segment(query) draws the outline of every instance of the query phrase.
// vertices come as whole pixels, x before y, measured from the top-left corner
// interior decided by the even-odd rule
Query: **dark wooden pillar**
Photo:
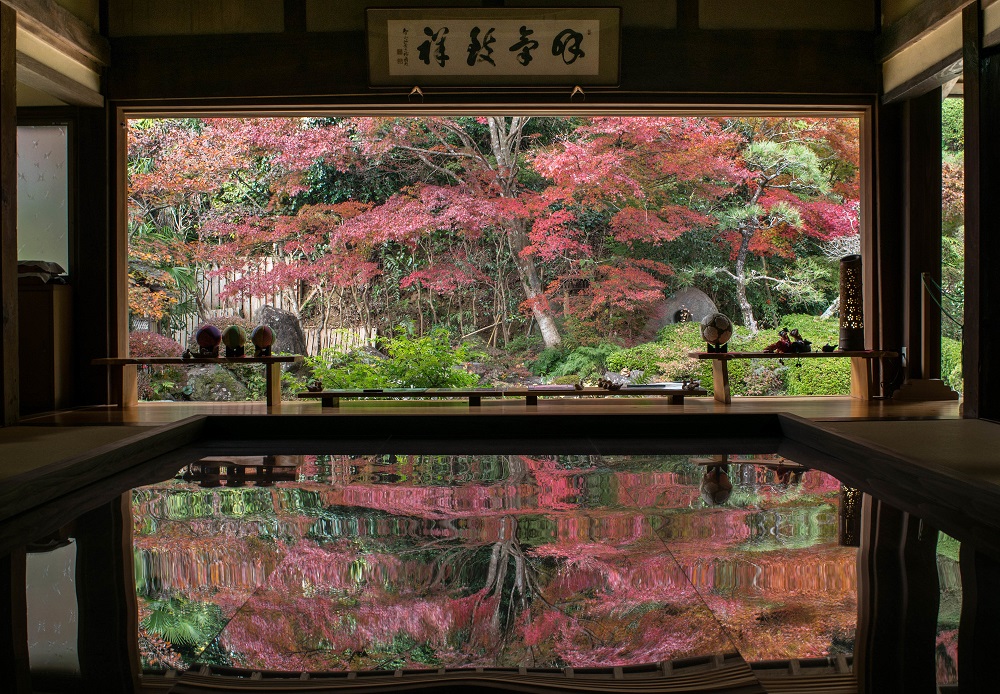
[[[109,235],[109,298],[110,304],[109,331],[110,355],[125,357],[129,354],[128,262],[127,211],[125,202],[127,198],[127,121],[114,105],[108,105],[107,129],[109,161],[108,165]],[[110,370],[110,401],[120,405],[136,399],[136,370],[132,368]]]
[[[854,668],[858,678],[859,692],[866,694],[934,694],[936,687],[934,656],[939,590],[936,561],[937,532],[924,526],[919,519],[866,495],[863,502],[861,541],[859,560],[859,613]]]
[[[938,531],[926,525],[921,519],[910,514],[904,514],[902,558],[903,576],[902,606],[903,617],[900,636],[904,667],[900,677],[905,692],[936,692],[935,648],[940,597],[940,588],[937,565],[937,549]]]
[[[906,303],[904,319],[907,356],[906,378],[933,379],[940,377],[940,345],[941,317],[939,309],[925,317],[923,309],[924,290],[920,275],[927,273],[930,279],[939,284],[941,279],[942,177],[942,155],[941,92],[940,88],[904,102],[904,225],[905,229],[904,260],[905,275],[904,284]],[[926,340],[924,334],[938,336],[937,340]]]
[[[19,414],[18,339],[17,255],[16,86],[16,12],[5,4],[0,4],[0,369],[0,425],[16,424]]]
[[[899,544],[902,534],[903,514],[874,499],[866,494],[863,501],[861,541],[858,571],[858,625],[855,649],[854,666],[861,694],[899,691],[893,679],[900,669],[899,654],[895,637],[901,620],[898,584],[902,573]]]
[[[79,653],[81,672],[85,685],[83,690],[96,691],[133,692],[135,687],[139,657],[137,651],[137,619],[132,561],[130,505],[131,495],[127,493],[113,501],[83,515],[75,522],[73,531],[77,542],[77,588],[79,612]]]
[[[904,242],[901,247],[901,257],[904,298],[903,315],[903,347],[905,351],[905,383],[892,397],[901,400],[955,400],[959,396],[940,380],[941,350],[941,314],[938,289],[941,279],[942,182],[941,121],[941,88],[903,102],[902,126],[902,207]]]
[[[965,318],[963,366],[965,392],[964,413],[965,418],[1000,419],[1000,320],[996,320],[996,307],[1000,305],[1000,272],[997,267],[1000,254],[1000,173],[1000,47],[983,48],[983,27],[979,3],[974,3],[963,10],[963,37],[965,121]]]
[[[114,354],[110,328],[116,320],[111,299],[112,267],[111,257],[112,209],[112,193],[109,174],[108,110],[104,108],[80,108],[74,124],[74,174],[76,206],[72,270],[74,290],[73,325],[75,403],[81,406],[109,403],[109,369],[90,366],[91,360]]]
[[[996,662],[1000,646],[1000,593],[996,590],[1000,582],[1000,564],[995,557],[984,554],[967,542],[962,542],[960,553],[960,565],[962,581],[962,609],[960,618],[958,647],[959,679],[959,691],[963,694],[992,694],[997,691]]]
[[[27,637],[26,570],[26,557],[23,545],[7,555],[0,558],[0,665],[4,686],[11,688],[3,690],[21,694],[31,692],[31,680],[28,660]]]
[[[872,346],[881,349],[898,350],[904,341],[903,322],[904,301],[902,259],[900,251],[903,245],[903,207],[902,134],[904,127],[904,108],[900,103],[879,106],[875,110],[875,168],[874,177],[875,199],[874,203],[875,233],[869,235],[862,250],[867,268],[865,315]],[[898,363],[885,364],[879,378],[884,387],[883,394],[888,394],[903,381]]]

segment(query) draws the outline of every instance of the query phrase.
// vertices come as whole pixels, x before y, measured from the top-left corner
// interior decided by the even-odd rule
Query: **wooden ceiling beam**
[[[922,37],[962,12],[965,7],[976,2],[978,0],[923,0],[918,6],[888,27],[884,28],[879,38],[877,52],[879,61],[884,62],[916,43]]]
[[[17,26],[34,35],[46,43],[80,63],[92,68],[107,66],[110,62],[110,46],[106,38],[90,26],[53,0],[0,0],[4,4],[17,11]]]
[[[883,95],[882,104],[889,104],[921,95],[933,89],[941,86],[962,75],[963,69],[963,63],[961,51],[959,50],[943,59],[934,65],[919,73],[902,84]]]
[[[17,66],[16,71],[17,81],[46,93],[60,100],[72,105],[91,107],[104,107],[104,97],[98,92],[70,78],[58,71],[22,52],[17,50],[16,59]]]
[[[365,60],[365,35],[360,32],[325,33],[309,32],[302,34],[278,34],[118,37],[111,39],[116,61],[107,71],[106,94],[110,100],[231,99],[310,97],[324,98],[349,95],[405,97],[406,90],[369,89]],[[735,94],[876,94],[880,86],[873,37],[869,32],[681,30],[657,31],[625,27],[622,32],[621,85],[616,89],[593,90],[596,93],[649,92]],[[478,99],[492,101],[488,90],[443,90],[439,93],[479,93]],[[247,46],[253,46],[253,60],[248,60]],[[509,98],[524,100],[524,95]]]

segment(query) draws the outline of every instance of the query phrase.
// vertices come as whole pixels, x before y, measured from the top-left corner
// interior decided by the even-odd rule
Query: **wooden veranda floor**
[[[660,399],[575,399],[563,401],[553,398],[542,400],[537,407],[527,408],[523,401],[484,400],[481,407],[471,409],[465,402],[419,401],[353,401],[342,404],[340,408],[323,410],[316,401],[285,401],[275,416],[290,416],[306,414],[321,414],[334,417],[342,414],[379,416],[384,414],[421,416],[429,413],[462,416],[492,416],[512,414],[535,414],[539,416],[586,411],[589,415],[598,412],[614,418],[637,414],[756,414],[780,412],[793,414],[816,421],[925,419],[957,419],[961,417],[959,402],[919,402],[864,401],[843,396],[794,397],[738,397],[729,405],[722,404],[709,397],[686,398],[684,405],[667,405]],[[193,415],[265,414],[269,411],[263,402],[212,403],[196,402],[141,403],[138,407],[125,410],[109,407],[84,408],[28,417],[22,421],[22,425],[65,426],[96,425],[156,425],[180,420]]]

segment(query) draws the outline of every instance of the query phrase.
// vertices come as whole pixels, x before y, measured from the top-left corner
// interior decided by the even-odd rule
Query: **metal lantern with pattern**
[[[863,494],[859,489],[840,484],[838,523],[838,542],[840,546],[851,547],[860,547],[861,523]]]
[[[840,292],[839,311],[840,317],[839,348],[844,351],[865,349],[863,306],[862,259],[858,254],[843,256],[840,261]]]

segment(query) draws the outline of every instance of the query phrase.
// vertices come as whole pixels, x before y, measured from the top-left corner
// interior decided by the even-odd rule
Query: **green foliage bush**
[[[180,343],[168,337],[151,332],[139,331],[134,331],[129,333],[129,356],[138,358],[155,357],[179,357],[184,349]]]
[[[158,400],[171,397],[183,387],[186,375],[182,369],[174,366],[151,366],[138,369],[137,380],[138,394],[139,400]],[[179,357],[184,349],[180,343],[168,337],[146,331],[134,331],[129,333],[129,355],[136,358],[155,357]]]
[[[942,359],[941,372],[943,381],[951,388],[960,393],[964,392],[964,384],[962,366],[962,346],[960,341],[943,336],[941,345]]]
[[[527,362],[526,365],[530,372],[538,376],[545,376],[551,373],[565,358],[567,354],[566,350],[559,348],[546,348],[541,351],[534,360]]]
[[[788,395],[846,395],[850,393],[850,360],[844,359],[798,361],[786,360],[789,368],[785,375],[786,391]],[[781,325],[790,329],[797,328],[803,336],[811,341],[813,350],[819,350],[823,344],[837,345],[839,340],[839,318],[824,319],[818,317],[798,314],[793,314],[782,319]]]
[[[730,382],[734,395],[810,395],[849,394],[850,365],[848,360],[796,360],[793,354],[782,360],[734,360],[729,363]],[[648,380],[679,380],[685,377],[698,378],[709,393],[713,392],[711,362],[688,359],[687,353],[706,349],[697,323],[669,324],[659,331],[656,342],[642,344],[619,352],[608,359],[608,367],[613,370],[626,367],[645,370]],[[813,350],[818,350],[824,343],[837,344],[840,323],[837,318],[823,319],[811,315],[791,314],[780,320],[779,325],[790,329],[797,328],[803,336],[811,342]],[[746,328],[737,325],[729,344],[730,351],[760,351],[778,339],[777,330],[763,330],[752,336]]]
[[[537,332],[533,332],[527,335],[519,335],[510,339],[503,347],[505,352],[512,354],[520,353],[534,350],[544,344],[542,337]]]
[[[478,377],[458,368],[460,364],[470,359],[469,349],[464,345],[453,348],[450,343],[448,331],[441,329],[436,329],[427,335],[415,338],[404,334],[399,335],[387,341],[386,348],[390,358],[385,363],[386,374],[393,383],[400,387],[468,387],[478,384]]]
[[[573,375],[578,376],[580,380],[592,380],[601,376],[610,356],[621,350],[619,346],[605,343],[593,347],[583,346],[578,347],[569,352],[564,359],[553,367],[547,374],[553,377],[563,377]]]
[[[619,371],[626,369],[633,371],[638,370],[643,371],[647,378],[662,375],[664,365],[669,359],[667,351],[663,345],[656,343],[644,343],[634,347],[622,350],[610,355],[607,360],[607,366],[610,371]]]
[[[787,395],[846,395],[850,393],[850,360],[845,358],[833,360],[788,360],[789,367],[785,374],[786,389]]]
[[[955,152],[964,151],[964,99],[949,98],[944,100],[942,107],[942,148],[948,151]]]
[[[526,363],[527,367],[533,374],[551,379],[564,379],[575,376],[575,381],[597,380],[605,368],[617,370],[621,367],[611,367],[614,357],[623,349],[616,344],[602,343],[595,346],[578,346],[570,350],[562,348],[548,348],[541,351],[535,360]]]
[[[322,350],[318,355],[306,358],[307,365],[311,368],[313,377],[320,381],[324,388],[382,388],[405,387],[424,388],[447,387],[470,387],[478,384],[478,377],[459,368],[460,364],[468,360],[469,354],[465,346],[451,347],[448,331],[437,329],[422,338],[401,334],[384,342],[388,359],[363,350],[341,353],[331,349]]]

